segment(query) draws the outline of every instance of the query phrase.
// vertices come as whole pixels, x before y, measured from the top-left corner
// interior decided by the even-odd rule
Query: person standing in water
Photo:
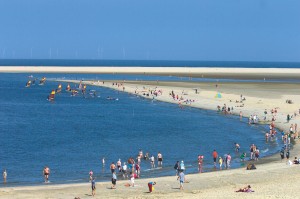
[[[44,177],[45,181],[45,182],[49,182],[49,180],[50,170],[48,166],[45,166],[43,172]]]
[[[4,183],[6,183],[7,177],[7,173],[5,168],[3,172],[3,177]]]
[[[162,159],[163,161],[162,155],[159,151],[157,156],[158,162],[158,166],[161,166],[162,168]]]
[[[153,154],[150,158],[151,163],[151,167],[154,168],[155,168],[155,161],[154,163],[155,160]]]
[[[110,166],[111,172],[112,173],[116,172],[115,171],[116,166],[115,165],[113,161]]]
[[[198,155],[198,169],[199,173],[202,173],[202,169],[203,161],[204,156],[200,155]]]
[[[93,172],[94,171],[90,170],[89,175],[89,182],[91,182],[93,178]]]
[[[239,152],[240,146],[238,143],[234,143],[235,145],[235,151],[238,152]]]
[[[105,157],[103,157],[102,160],[102,165],[104,168],[105,164]]]
[[[121,172],[122,168],[121,160],[120,158],[117,162],[117,167],[119,172]]]
[[[216,162],[218,155],[218,154],[215,149],[212,154],[214,163],[214,167],[216,167]]]

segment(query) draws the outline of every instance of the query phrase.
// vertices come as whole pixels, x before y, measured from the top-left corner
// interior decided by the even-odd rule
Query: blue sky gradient
[[[67,59],[121,59],[164,60],[201,60],[224,61],[300,61],[300,0],[190,0],[186,1],[168,0],[22,0],[0,0],[0,58]]]

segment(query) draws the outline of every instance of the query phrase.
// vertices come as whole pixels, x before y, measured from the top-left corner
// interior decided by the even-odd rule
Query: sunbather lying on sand
[[[255,191],[251,190],[251,186],[250,185],[246,186],[248,187],[242,188],[236,191],[237,192],[253,192]]]

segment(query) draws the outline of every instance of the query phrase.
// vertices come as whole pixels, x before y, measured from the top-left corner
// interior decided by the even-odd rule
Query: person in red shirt
[[[214,150],[212,154],[214,163],[215,168],[216,166],[216,162],[218,155],[218,154],[214,148]]]

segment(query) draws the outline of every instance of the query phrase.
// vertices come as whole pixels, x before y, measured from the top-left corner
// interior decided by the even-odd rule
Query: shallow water
[[[104,88],[88,86],[88,89],[95,89],[100,96],[93,98],[89,96],[85,98],[81,95],[72,98],[64,89],[67,84],[63,84],[63,93],[57,94],[54,102],[50,102],[45,99],[51,90],[56,88],[59,83],[47,81],[44,86],[34,85],[25,89],[28,74],[0,74],[0,87],[2,91],[0,98],[0,137],[0,169],[6,168],[8,173],[8,184],[12,185],[31,184],[38,184],[43,182],[42,170],[45,165],[49,166],[51,170],[50,182],[55,183],[83,182],[88,181],[88,173],[91,168],[98,180],[109,180],[111,176],[109,166],[112,161],[116,162],[120,157],[122,162],[131,156],[135,157],[140,149],[156,156],[159,150],[164,156],[163,169],[150,169],[150,162],[142,160],[141,169],[141,177],[150,177],[171,175],[175,174],[173,167],[176,161],[184,160],[187,168],[187,173],[197,172],[197,154],[204,154],[204,171],[212,171],[213,162],[211,154],[215,148],[222,157],[225,153],[232,153],[232,168],[243,166],[239,159],[240,154],[234,152],[234,142],[241,144],[241,151],[249,152],[249,146],[253,143],[259,147],[262,157],[278,152],[282,142],[277,138],[265,144],[264,131],[269,130],[267,126],[248,125],[245,118],[242,122],[235,116],[225,116],[216,112],[191,108],[179,109],[177,105],[156,101],[152,102],[136,96]],[[102,157],[106,157],[106,164],[103,168],[101,161]],[[106,100],[107,95],[120,100]]]

